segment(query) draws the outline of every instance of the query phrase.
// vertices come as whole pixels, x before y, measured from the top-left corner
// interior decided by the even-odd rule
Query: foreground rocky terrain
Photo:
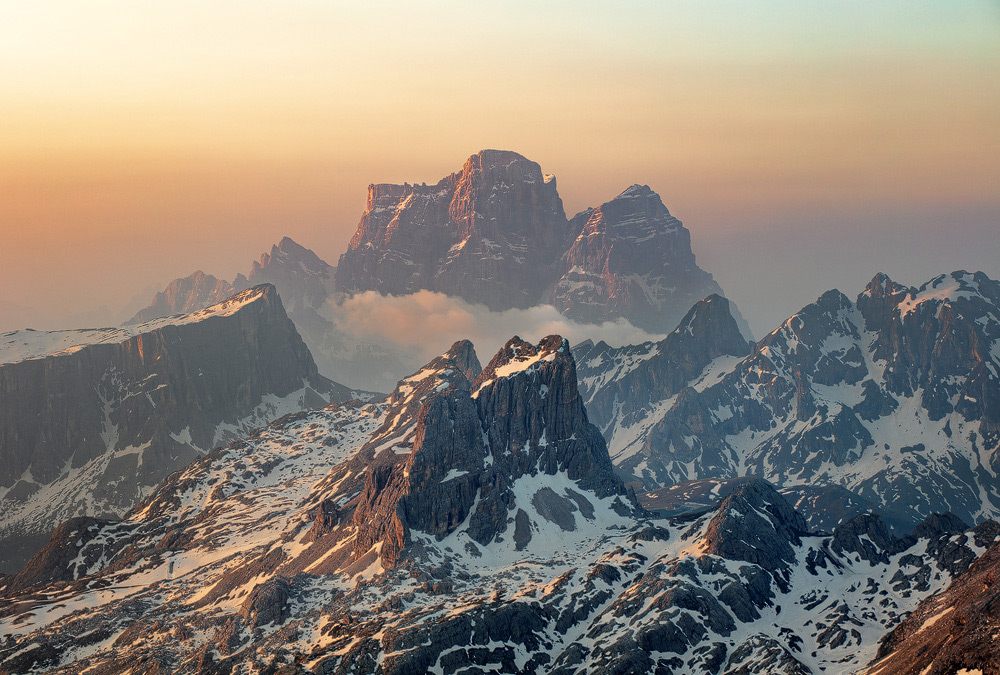
[[[352,397],[352,391],[319,375],[315,363],[286,314],[273,285],[252,287],[204,310],[119,328],[60,331],[17,331],[0,336],[0,508],[0,571],[15,571],[44,544],[55,526],[76,515],[120,517],[147,495],[163,478],[215,447],[287,413]]]
[[[583,396],[606,437],[615,464],[639,489],[652,490],[693,480],[760,476],[783,488],[833,486],[852,492],[854,501],[888,510],[896,523],[911,526],[933,512],[952,511],[970,523],[1000,514],[1000,453],[1000,284],[983,274],[960,271],[934,278],[918,288],[904,287],[879,274],[854,301],[838,291],[829,291],[744,352],[721,298],[700,303],[664,342],[619,348],[586,344],[576,347]]]
[[[175,473],[121,521],[78,519],[67,522],[22,572],[4,579],[0,591],[0,672],[399,673],[840,673],[863,667],[877,655],[879,640],[924,599],[944,588],[997,540],[1000,526],[989,520],[972,529],[952,516],[931,516],[907,538],[892,537],[878,516],[859,515],[830,534],[811,533],[803,517],[766,482],[742,482],[712,509],[671,520],[651,521],[615,474],[604,440],[584,409],[569,343],[555,335],[534,346],[515,337],[482,369],[470,343],[462,342],[402,382],[384,403],[350,401],[284,417]]]
[[[998,607],[997,575],[1000,570],[1000,544],[994,544],[983,554],[943,592],[929,597],[882,641],[876,662],[865,672],[871,675],[903,675],[916,672],[937,675],[960,673],[964,675],[996,675],[1000,670],[1000,648],[996,638],[1000,613]]]

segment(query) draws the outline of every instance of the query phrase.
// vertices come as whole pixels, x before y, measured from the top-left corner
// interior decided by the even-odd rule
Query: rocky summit
[[[77,519],[66,522],[20,573],[0,580],[0,672],[385,673],[702,673],[707,674],[848,672],[876,658],[880,639],[926,599],[961,577],[1000,535],[1000,525],[988,520],[972,529],[952,515],[933,515],[905,538],[893,537],[876,515],[861,515],[829,534],[811,532],[804,518],[767,482],[752,479],[735,486],[721,502],[702,512],[653,522],[615,474],[604,440],[584,410],[570,345],[557,335],[532,344],[513,337],[483,369],[470,343],[462,341],[400,383],[387,399],[373,404],[355,400],[283,417],[174,473],[122,520]]]
[[[710,274],[696,266],[688,230],[670,213],[650,187],[634,185],[610,201],[567,219],[553,176],[543,173],[538,164],[510,151],[484,150],[469,158],[462,169],[433,185],[370,185],[367,206],[347,251],[341,256],[336,275],[339,290],[346,292],[371,290],[399,296],[426,288],[500,311],[550,304],[581,323],[596,323],[623,318],[651,332],[669,332],[694,302],[721,290]]]
[[[13,572],[43,545],[56,525],[75,515],[118,519],[168,475],[207,451],[285,413],[352,397],[350,389],[322,377],[285,311],[273,285],[254,286],[206,309],[120,328],[42,332],[26,330],[0,335],[0,449],[0,542],[0,571]]]
[[[697,266],[691,247],[690,233],[679,220],[670,214],[658,195],[645,185],[633,185],[610,201],[576,215],[571,222],[571,230],[579,233],[563,257],[563,271],[552,291],[551,303],[567,316],[582,323],[600,323],[624,317],[634,324],[652,333],[667,333],[675,327],[689,307],[703,298],[723,292],[711,275]]]
[[[744,354],[721,347],[694,357],[682,346],[667,348],[666,357],[652,357],[663,349],[649,345],[616,349],[590,347],[580,353],[581,390],[596,411],[617,467],[640,487],[650,490],[700,479],[730,479],[748,475],[766,478],[783,488],[837,486],[850,492],[856,504],[866,503],[891,513],[894,521],[908,527],[934,512],[951,511],[971,522],[1000,514],[1000,484],[997,480],[1000,421],[1000,283],[980,273],[956,272],[934,278],[916,289],[902,286],[879,274],[854,301],[835,289],[795,314]],[[736,346],[731,322],[707,323],[706,344]],[[673,361],[668,371],[656,364]]]
[[[369,186],[368,203],[355,234],[338,264],[336,278],[339,289],[350,291],[376,290],[383,294],[405,295],[425,288],[487,306],[496,311],[533,306],[539,302],[541,289],[554,283],[558,261],[571,234],[553,176],[543,175],[539,165],[511,151],[485,150],[469,158],[462,169],[431,186],[378,184]]]

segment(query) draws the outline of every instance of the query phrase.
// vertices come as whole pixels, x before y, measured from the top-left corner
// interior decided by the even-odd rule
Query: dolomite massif
[[[549,303],[579,323],[595,323],[622,318],[652,333],[669,332],[694,302],[722,290],[709,273],[696,266],[689,233],[648,186],[633,185],[608,202],[567,218],[552,175],[543,173],[539,165],[512,151],[484,150],[469,158],[461,170],[432,185],[371,184],[366,209],[346,252],[341,256],[336,273],[337,288],[345,292],[372,290],[385,294],[402,295],[426,288],[500,311]]]
[[[249,273],[229,282],[200,271],[173,281],[131,320],[135,322],[202,308],[257,283],[272,283],[278,290],[290,316],[316,360],[321,373],[356,388],[390,392],[398,379],[420,364],[409,350],[368,337],[352,337],[342,310],[344,300],[367,290],[400,297],[423,290],[440,293],[494,312],[551,305],[569,319],[585,325],[624,320],[652,334],[668,333],[695,302],[722,291],[711,275],[696,265],[689,232],[648,186],[632,185],[610,201],[567,218],[553,175],[543,174],[539,165],[512,151],[484,150],[468,158],[461,170],[433,184],[372,184],[356,232],[335,267],[287,236],[253,263]],[[733,306],[742,333],[749,337],[749,327]]]

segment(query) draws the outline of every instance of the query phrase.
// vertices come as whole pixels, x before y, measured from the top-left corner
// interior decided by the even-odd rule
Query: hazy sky
[[[792,0],[601,2],[334,2],[319,0],[0,2],[0,329],[22,320],[53,324],[104,304],[116,312],[136,294],[198,269],[229,278],[286,234],[335,263],[357,224],[370,182],[437,181],[483,147],[515,149],[555,173],[568,213],[605,201],[633,182],[650,184],[691,230],[695,252],[761,333],[830,286],[855,295],[879,269],[908,284],[963,266],[1000,277],[1000,1],[873,2]]]

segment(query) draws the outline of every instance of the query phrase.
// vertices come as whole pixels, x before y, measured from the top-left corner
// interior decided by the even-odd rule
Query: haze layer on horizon
[[[133,2],[0,2],[0,264],[0,328],[69,326],[103,304],[116,311],[131,299],[198,269],[229,279],[286,234],[335,264],[356,226],[370,182],[432,182],[460,168],[465,158],[484,147],[515,149],[556,175],[568,214],[607,200],[632,183],[649,184],[691,231],[695,253],[747,315],[758,335],[830,287],[854,295],[877,270],[910,285],[955,268],[981,269],[996,279],[1000,271],[1000,3],[985,1],[886,3],[773,2],[487,3]]]

